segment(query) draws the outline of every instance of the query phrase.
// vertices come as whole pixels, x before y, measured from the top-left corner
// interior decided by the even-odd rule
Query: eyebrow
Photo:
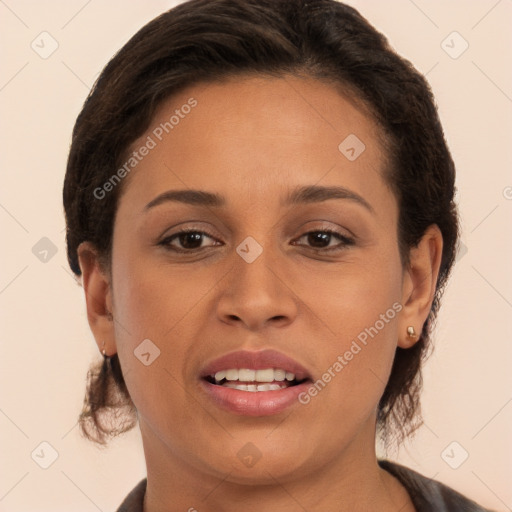
[[[284,204],[296,204],[320,202],[333,199],[345,199],[353,201],[361,205],[372,213],[375,213],[373,207],[360,195],[344,187],[338,186],[319,186],[314,185],[310,186],[299,187],[292,191],[287,197]]]
[[[373,207],[362,197],[356,193],[344,187],[336,186],[322,186],[312,185],[306,186],[298,187],[289,193],[284,200],[284,205],[291,205],[321,202],[333,199],[344,199],[353,201],[359,204],[372,213],[375,213]],[[200,190],[187,189],[185,190],[172,190],[164,192],[155,198],[146,205],[145,212],[167,202],[179,202],[192,205],[210,207],[220,207],[226,205],[226,198],[218,194]]]

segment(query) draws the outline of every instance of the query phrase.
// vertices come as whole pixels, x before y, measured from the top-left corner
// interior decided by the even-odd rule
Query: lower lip
[[[298,396],[300,393],[305,391],[311,386],[309,381],[279,390],[250,392],[226,387],[213,384],[205,380],[202,380],[202,387],[218,406],[232,413],[248,416],[266,416],[280,413],[294,404],[299,403]]]

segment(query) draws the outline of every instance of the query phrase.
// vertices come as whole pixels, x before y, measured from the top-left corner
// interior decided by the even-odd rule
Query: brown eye
[[[179,252],[191,252],[199,250],[209,246],[216,245],[215,243],[207,246],[202,246],[205,237],[212,240],[216,240],[206,232],[194,230],[184,230],[167,237],[158,244],[161,245],[172,250]]]
[[[332,251],[341,250],[347,246],[354,245],[354,240],[345,236],[337,231],[331,230],[319,230],[315,231],[311,231],[301,236],[298,240],[305,239],[306,245],[314,250],[327,251]],[[337,243],[332,243],[337,241]]]

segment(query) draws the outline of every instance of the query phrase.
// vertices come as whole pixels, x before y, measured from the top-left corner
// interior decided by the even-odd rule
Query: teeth
[[[256,373],[258,373],[254,370],[248,369],[239,369],[238,372],[238,380],[240,381],[247,382],[251,382],[255,381]]]
[[[278,370],[274,370],[274,380],[279,381],[285,381],[286,371],[281,369],[276,369]]]
[[[275,370],[271,369],[265,369],[261,370],[257,370],[255,379],[259,382],[273,382],[274,378]]]
[[[226,371],[220,371],[215,374],[215,380],[220,381],[226,377]]]
[[[228,369],[216,372],[214,376],[216,381],[219,382],[225,379],[228,381],[254,382],[271,383],[275,381],[279,382],[288,381],[293,381],[295,378],[295,374],[291,372],[288,372],[282,369],[274,369],[272,368],[256,370],[242,368],[238,369]]]
[[[226,379],[231,381],[238,380],[238,376],[239,372],[238,369],[228,369],[230,370],[226,370],[226,375],[225,377]]]
[[[289,386],[286,384],[271,384],[267,383],[259,384],[246,384],[231,382],[227,381],[223,386],[239,390],[251,392],[269,391],[280,390]]]

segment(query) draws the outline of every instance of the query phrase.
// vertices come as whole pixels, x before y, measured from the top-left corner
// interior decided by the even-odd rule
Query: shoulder
[[[148,478],[144,478],[135,486],[125,498],[119,507],[116,512],[143,512],[143,502],[146,489],[147,479]]]
[[[408,492],[414,505],[418,512],[493,512],[489,509],[485,509],[473,501],[447,486],[437,481],[428,478],[410,469],[395,463],[385,460],[378,460],[380,467],[389,472],[399,480]]]

